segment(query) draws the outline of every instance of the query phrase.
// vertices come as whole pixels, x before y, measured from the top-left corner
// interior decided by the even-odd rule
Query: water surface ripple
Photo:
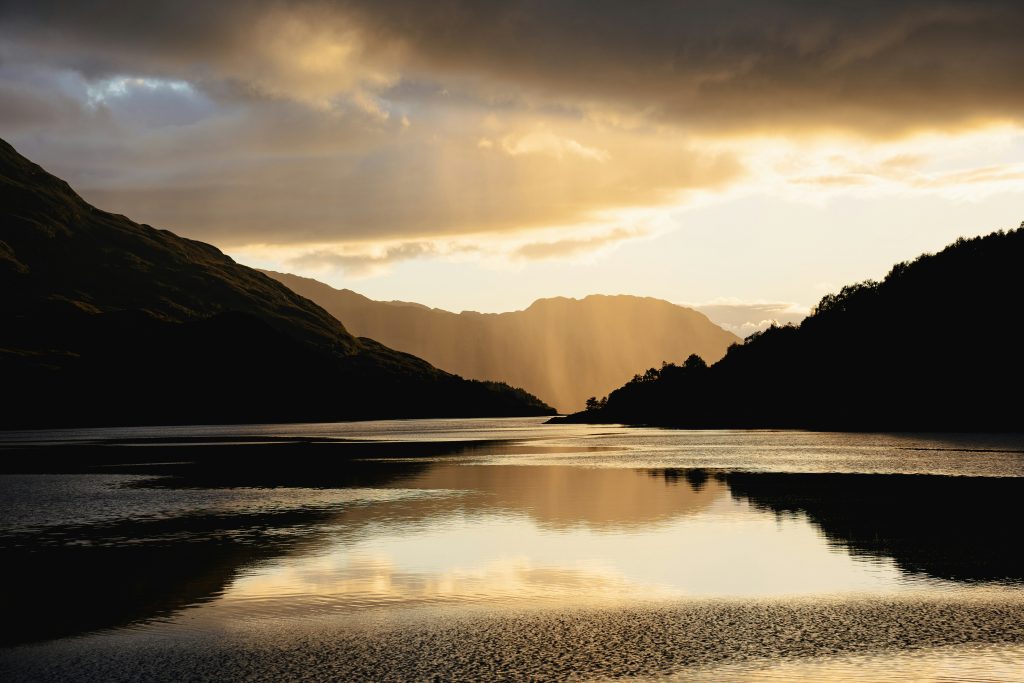
[[[763,431],[679,431],[542,424],[534,419],[70,430],[0,433],[0,559],[5,567],[0,675],[9,680],[249,679],[356,680],[604,680],[1019,680],[1024,669],[1024,558],[1014,533],[1024,488],[1024,435],[855,434]]]

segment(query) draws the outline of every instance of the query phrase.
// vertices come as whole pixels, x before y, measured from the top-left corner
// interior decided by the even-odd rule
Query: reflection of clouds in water
[[[583,561],[572,567],[542,566],[523,556],[499,557],[478,564],[451,566],[435,573],[416,571],[398,565],[391,556],[359,553],[354,555],[338,553],[308,559],[301,563],[287,563],[240,578],[231,588],[219,607],[258,614],[291,608],[293,601],[306,599],[330,608],[356,608],[402,604],[408,606],[425,603],[532,602],[558,601],[575,604],[600,603],[615,600],[674,597],[674,592],[655,586],[638,586],[600,563]]]
[[[242,466],[215,481],[233,488],[206,489],[199,472],[185,489],[114,488],[109,482],[136,482],[133,468],[110,479],[91,474],[31,479],[54,500],[73,492],[58,518],[99,489],[96,505],[134,519],[115,529],[97,523],[87,537],[106,542],[114,532],[133,541],[117,548],[35,549],[51,572],[24,571],[11,584],[27,597],[10,621],[23,631],[31,614],[90,615],[60,631],[39,627],[28,638],[41,640],[57,633],[87,634],[20,649],[24,670],[101,678],[97,671],[148,671],[239,672],[238,678],[288,678],[300,667],[305,679],[493,679],[498,667],[517,678],[562,678],[567,670],[583,678],[694,673],[690,665],[705,665],[711,681],[729,676],[816,680],[856,670],[892,679],[884,657],[836,663],[834,654],[978,642],[1021,643],[1019,584],[976,583],[977,568],[1017,570],[1021,563],[992,519],[1011,519],[1021,479],[794,474],[793,470],[879,467],[906,471],[1013,472],[1020,437],[809,434],[801,432],[676,432],[608,427],[540,427],[536,421],[508,421],[525,441],[391,444],[325,446],[325,460],[287,461],[294,487],[246,488],[243,483],[272,480],[278,471],[252,472],[251,453],[239,445],[214,451],[217,459],[236,453]],[[429,421],[426,432],[437,438],[501,432],[497,422]],[[787,475],[689,468],[704,461],[791,470]],[[312,426],[326,433],[381,436],[381,425]],[[789,667],[718,670],[715,665],[759,658],[773,663],[790,658]],[[993,659],[958,645],[954,656],[991,664]],[[172,517],[156,524],[137,518],[144,510]],[[186,511],[200,503],[210,514],[199,520]],[[962,666],[950,670],[963,679],[974,672]],[[373,456],[371,461],[344,458],[357,452]],[[417,422],[396,426],[412,436]],[[401,460],[378,457],[395,449]],[[999,649],[993,657],[1020,657]]]

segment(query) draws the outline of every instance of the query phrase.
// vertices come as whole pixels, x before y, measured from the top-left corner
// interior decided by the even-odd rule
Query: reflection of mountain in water
[[[0,644],[43,640],[161,618],[219,596],[245,568],[289,554],[316,547],[325,540],[322,525],[339,518],[339,509],[320,506],[254,513],[201,513],[158,519],[135,518],[107,524],[73,524],[0,536],[0,566],[4,566],[5,580],[0,591],[0,609],[7,617],[0,632]],[[345,488],[385,486],[398,477],[418,472],[422,463],[405,463],[401,468],[374,462],[353,463],[346,448],[357,448],[360,456],[392,454],[395,445],[282,443],[240,447],[179,445],[143,448],[121,448],[91,444],[42,449],[6,449],[1,471],[58,473],[109,472],[163,476],[150,482],[149,486],[191,488],[272,486]],[[408,444],[402,454],[430,456],[462,452],[466,444]],[[17,491],[4,491],[4,496],[16,497]]]
[[[651,525],[703,510],[726,491],[719,482],[697,491],[632,470],[515,466],[469,467],[408,457],[429,458],[487,452],[537,451],[529,445],[465,443],[299,443],[248,444],[244,447],[175,443],[145,448],[118,448],[93,444],[46,449],[7,450],[4,471],[60,473],[110,471],[161,476],[146,486],[191,488],[272,486],[315,488],[388,487],[458,490],[465,495],[417,498],[389,504],[287,509],[256,514],[200,513],[163,519],[133,519],[107,524],[73,524],[48,528],[44,534],[15,534],[0,539],[0,558],[7,576],[0,602],[7,619],[0,641],[10,643],[53,638],[160,618],[220,596],[245,568],[292,553],[303,552],[337,541],[339,524],[350,535],[369,524],[405,525],[463,510],[480,512],[505,511],[527,514],[543,527],[565,528],[581,524],[600,530]],[[388,461],[388,457],[402,455],[402,462]]]
[[[598,531],[645,528],[704,511],[728,491],[735,498],[774,513],[803,513],[833,542],[852,552],[893,559],[903,570],[957,581],[1024,580],[1024,556],[1006,529],[1015,519],[1023,486],[1020,479],[892,475],[721,473],[689,469],[646,470],[524,466],[466,466],[433,458],[502,449],[506,452],[539,447],[492,444],[279,443],[266,445],[150,448],[70,447],[27,454],[8,450],[4,470],[60,472],[103,471],[107,464],[117,463],[116,473],[165,475],[148,485],[203,490],[219,487],[297,487],[324,490],[357,487],[458,490],[458,495],[418,495],[383,504],[322,504],[261,511],[202,512],[159,519],[132,518],[112,524],[75,524],[0,536],[0,558],[7,578],[0,592],[0,607],[7,617],[0,641],[7,643],[46,639],[166,617],[191,605],[217,598],[245,571],[256,564],[355,538],[369,525],[389,524],[403,529],[429,518],[460,512],[526,514],[540,526],[561,529],[582,525]]]
[[[551,528],[566,528],[582,524],[598,530],[630,528],[668,522],[681,516],[701,513],[727,491],[721,482],[711,480],[706,487],[678,488],[671,481],[652,478],[630,469],[514,465],[502,466],[467,467],[455,464],[432,466],[414,479],[403,481],[403,486],[478,491],[486,495],[459,500],[459,504],[526,513],[540,526]]]
[[[723,477],[734,497],[747,500],[757,507],[778,513],[802,512],[825,533],[828,539],[858,554],[892,558],[904,571],[959,581],[1024,580],[1024,551],[1015,534],[1024,488],[1022,479],[906,475],[729,473]]]
[[[0,562],[4,568],[4,586],[0,594],[0,610],[6,615],[0,633],[0,644],[38,641],[167,617],[184,608],[214,599],[222,593],[243,568],[295,551],[306,543],[298,531],[330,517],[323,510],[259,515],[188,516],[157,522],[128,522],[110,525],[48,530],[52,540],[37,536],[30,547],[0,538]],[[264,534],[254,530],[273,529],[276,533]]]

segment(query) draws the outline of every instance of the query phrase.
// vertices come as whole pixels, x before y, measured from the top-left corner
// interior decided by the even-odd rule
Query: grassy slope
[[[550,410],[533,397],[503,385],[466,381],[439,370],[418,358],[351,335],[335,317],[262,273],[237,263],[216,248],[91,207],[64,182],[30,162],[0,139],[0,313],[7,321],[0,336],[0,366],[8,377],[10,389],[22,397],[17,410],[8,414],[5,424],[36,424],[302,419],[405,416],[542,414]]]

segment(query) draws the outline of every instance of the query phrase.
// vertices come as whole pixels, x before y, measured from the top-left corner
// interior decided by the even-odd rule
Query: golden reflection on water
[[[247,677],[392,680],[517,678],[523,680],[636,676],[725,681],[1014,679],[1024,659],[1024,574],[1013,530],[1020,498],[1021,448],[1002,436],[971,441],[878,435],[748,432],[691,433],[606,429],[525,443],[388,441],[230,446],[167,445],[129,450],[140,462],[124,467],[124,448],[108,450],[118,474],[10,475],[4,480],[11,567],[19,570],[11,622],[20,641],[43,644],[6,652],[33,671],[79,674],[150,665],[155,673],[187,669],[214,678],[233,665]],[[329,428],[346,434],[415,434],[423,423]],[[468,425],[461,431],[440,420],[428,435],[487,432],[503,425]],[[203,437],[203,443],[236,438],[226,433]],[[540,427],[515,420],[513,433]]]
[[[440,463],[397,483],[403,488],[445,492],[343,510],[331,521],[327,537],[310,548],[244,572],[227,590],[219,606],[260,614],[274,613],[276,606],[335,609],[450,603],[586,604],[695,597],[770,597],[891,592],[939,586],[941,582],[909,579],[889,560],[856,558],[829,543],[802,515],[773,515],[731,498],[727,484],[713,477],[686,480],[666,471],[556,467],[477,466]]]
[[[581,525],[594,529],[621,530],[658,524],[705,511],[717,500],[728,495],[728,486],[711,478],[699,486],[677,485],[656,472],[563,466],[466,466],[454,464],[443,464],[432,467],[426,472],[401,484],[413,488],[468,490],[482,492],[487,498],[480,507],[526,512],[541,527],[560,529]]]

